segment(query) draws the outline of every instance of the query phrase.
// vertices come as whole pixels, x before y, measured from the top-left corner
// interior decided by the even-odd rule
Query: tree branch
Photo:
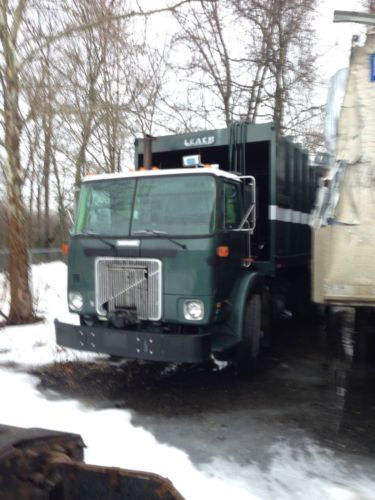
[[[108,16],[102,16],[91,22],[77,26],[73,26],[62,31],[54,35],[47,37],[45,43],[37,47],[28,54],[25,58],[20,61],[20,69],[28,63],[32,61],[37,55],[41,51],[45,48],[61,39],[90,29],[94,29],[106,22],[123,20],[124,19],[129,19],[137,17],[145,17],[161,13],[169,12],[173,13],[183,5],[202,1],[209,3],[216,1],[217,0],[181,0],[174,5],[164,8],[154,9],[147,11],[139,10],[141,11],[131,11],[125,14],[112,15]]]

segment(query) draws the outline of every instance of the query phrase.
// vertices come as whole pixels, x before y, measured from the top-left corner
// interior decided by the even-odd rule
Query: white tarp
[[[364,46],[355,48],[352,54],[344,99],[339,119],[336,144],[336,158],[339,168],[332,176],[332,185],[321,192],[318,208],[314,220],[313,277],[313,290],[314,300],[321,303],[328,302],[338,303],[375,305],[375,224],[374,219],[375,207],[375,82],[370,80],[370,62],[371,54],[375,54],[375,32],[369,32]]]
[[[347,78],[348,76],[348,68],[343,68],[335,73],[330,79],[327,99],[325,111],[325,147],[327,152],[331,157],[335,157],[336,147],[336,143],[337,129],[340,112],[345,94]]]

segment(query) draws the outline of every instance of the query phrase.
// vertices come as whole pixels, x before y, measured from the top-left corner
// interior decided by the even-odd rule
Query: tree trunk
[[[57,193],[58,199],[58,210],[61,232],[61,242],[67,242],[69,237],[69,231],[67,226],[66,213],[64,202],[64,194],[62,188],[57,164],[55,154],[52,154],[52,163],[56,180]]]
[[[7,211],[9,259],[10,311],[8,319],[8,324],[15,324],[26,323],[34,320],[32,298],[29,285],[29,268],[27,250],[27,226],[22,193],[23,175],[20,157],[20,143],[22,124],[18,103],[19,95],[19,84],[14,44],[15,40],[10,36],[3,9],[0,26],[2,28],[1,39],[4,55],[4,81],[3,90],[5,145],[7,156],[7,185],[8,207]]]
[[[22,172],[20,162],[20,120],[18,114],[18,106],[16,94],[17,81],[8,77],[8,91],[4,100],[6,113],[5,114],[6,142],[8,170],[8,211],[7,215],[8,227],[9,271],[9,275],[11,302],[8,323],[15,324],[27,322],[34,319],[32,300],[29,284],[29,269],[27,249],[27,227],[22,195]]]
[[[29,322],[34,319],[33,305],[29,285],[29,268],[26,235],[27,230],[21,191],[21,187],[19,182],[14,182],[12,186],[9,186],[8,199],[8,238],[9,260],[10,303],[10,311],[8,321],[9,324],[17,324]]]
[[[51,117],[46,115],[44,112],[42,120],[44,133],[44,151],[43,166],[44,200],[44,245],[46,248],[50,247],[51,242],[50,229],[50,216],[49,203],[50,194],[49,192],[50,178],[51,150],[51,136],[52,130]]]

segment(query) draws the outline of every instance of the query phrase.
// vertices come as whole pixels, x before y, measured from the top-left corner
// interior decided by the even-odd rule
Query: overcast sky
[[[364,32],[364,26],[354,23],[333,23],[333,14],[334,10],[343,10],[364,12],[365,10],[361,0],[321,0],[316,28],[318,38],[320,41],[322,57],[320,66],[322,73],[322,80],[325,81],[338,70],[348,65],[348,60],[350,52],[351,41],[353,34],[360,34]]]
[[[348,67],[352,37],[357,34],[363,36],[365,29],[363,25],[352,23],[333,23],[334,10],[365,12],[364,0],[318,0],[319,3],[314,26],[316,31],[317,43],[317,50],[320,55],[317,66],[317,83],[314,93],[314,97],[315,105],[319,106],[327,101],[329,79],[339,70],[343,68]],[[163,15],[150,18],[148,22],[151,34],[150,43],[153,45],[163,45],[164,36],[173,33],[177,26],[171,18]],[[138,0],[143,9],[161,7],[171,3],[173,0]],[[179,56],[184,57],[183,52]],[[159,35],[155,37],[155,32]]]
[[[348,60],[350,52],[351,41],[353,34],[360,34],[364,32],[364,26],[353,23],[333,23],[333,16],[334,10],[344,10],[364,12],[363,4],[364,0],[319,0],[319,4],[315,27],[317,32],[319,54],[323,54],[319,61],[320,75],[322,83],[326,85],[330,77],[338,70],[348,65]],[[145,9],[165,6],[166,0],[142,0],[138,3]],[[157,32],[160,31],[160,18],[157,16],[148,22]],[[174,26],[170,19],[168,23],[163,25],[163,31],[168,32]]]

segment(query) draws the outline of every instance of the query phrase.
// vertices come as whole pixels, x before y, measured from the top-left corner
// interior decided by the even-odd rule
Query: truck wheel
[[[375,357],[374,335],[375,331],[375,323],[372,309],[364,307],[357,307],[355,310],[355,323],[354,346],[354,360],[361,363],[373,364]]]
[[[258,368],[262,333],[262,303],[261,292],[252,295],[247,302],[244,319],[242,339],[238,347],[236,355],[236,370],[239,376],[247,376],[256,372]]]

